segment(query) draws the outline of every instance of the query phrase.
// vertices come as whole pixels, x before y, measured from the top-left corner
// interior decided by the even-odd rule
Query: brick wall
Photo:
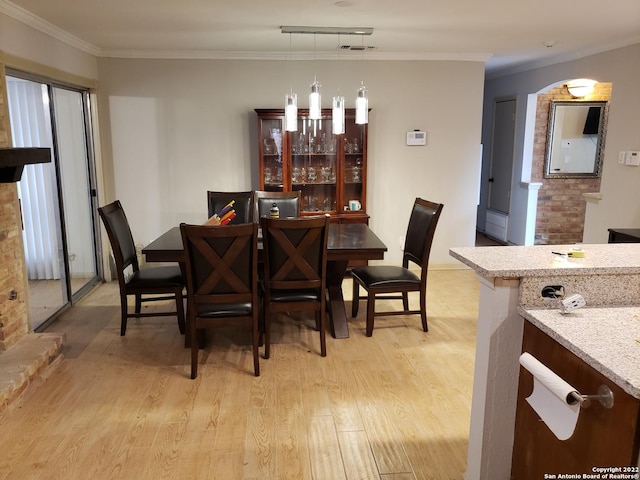
[[[6,350],[21,338],[28,333],[27,306],[27,284],[21,230],[21,222],[16,183],[0,183],[0,351]],[[5,148],[10,146],[8,105],[6,99],[6,85],[3,59],[0,52],[0,147]],[[14,301],[9,298],[12,291],[16,292],[17,296]]]
[[[586,203],[582,193],[600,192],[600,178],[577,178],[565,179],[555,178],[549,179],[543,177],[547,138],[547,133],[551,101],[570,101],[575,100],[563,85],[555,88],[544,94],[539,94],[537,104],[532,167],[532,182],[542,182],[538,197],[535,236],[535,244],[569,244],[582,242],[586,207]],[[597,83],[593,94],[583,100],[609,100],[611,95],[611,83]]]

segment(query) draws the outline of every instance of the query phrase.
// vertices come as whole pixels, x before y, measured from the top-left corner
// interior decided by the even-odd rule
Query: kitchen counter
[[[640,399],[640,307],[611,307],[607,308],[582,308],[564,315],[557,309],[532,309],[518,308],[521,315],[560,344],[598,371],[636,399]]]
[[[450,248],[450,255],[476,271],[480,286],[480,297],[477,330],[473,393],[467,462],[466,480],[480,480],[488,478],[510,478],[520,358],[526,312],[533,318],[556,320],[558,337],[571,338],[574,347],[588,357],[587,363],[606,369],[613,381],[617,378],[634,399],[640,391],[639,375],[628,369],[639,364],[637,356],[628,357],[620,352],[620,363],[604,362],[605,355],[612,356],[617,347],[603,342],[602,322],[595,320],[597,314],[612,320],[615,312],[622,313],[627,308],[640,308],[640,244],[581,244],[584,254],[582,258],[553,254],[570,252],[576,245],[470,247]],[[588,306],[571,314],[575,320],[591,315],[594,323],[575,335],[561,329],[567,326],[559,318],[558,299],[543,298],[542,293],[546,286],[562,286],[565,297],[579,292],[584,298]],[[632,316],[627,316],[610,339],[616,344],[624,328],[639,322]],[[603,351],[597,353],[586,347],[591,342],[602,342]],[[640,332],[632,328],[630,342],[640,338]]]
[[[581,246],[585,254],[583,258],[564,257],[551,252],[567,253],[577,245],[506,246],[450,248],[450,255],[472,268],[480,275],[487,277],[518,278],[525,277],[540,277],[552,275],[571,275],[612,274],[640,274],[640,247],[635,244],[590,244]]]

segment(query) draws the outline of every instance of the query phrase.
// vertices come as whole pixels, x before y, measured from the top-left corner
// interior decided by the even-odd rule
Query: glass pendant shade
[[[313,120],[317,120],[321,119],[321,104],[320,85],[315,78],[314,81],[311,85],[311,92],[309,96],[309,118]]]
[[[336,135],[345,133],[345,100],[343,96],[337,96],[333,97],[332,108],[332,133]]]
[[[368,124],[368,104],[367,91],[365,85],[362,83],[358,90],[356,101],[356,107],[355,124]]]
[[[291,92],[285,96],[285,131],[297,131],[298,122],[297,121],[297,94]]]

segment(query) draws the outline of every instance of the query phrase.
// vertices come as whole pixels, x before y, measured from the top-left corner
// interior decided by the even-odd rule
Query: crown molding
[[[53,38],[78,49],[86,53],[96,56],[100,56],[100,48],[72,35],[24,9],[6,0],[0,0],[0,13],[3,13]]]

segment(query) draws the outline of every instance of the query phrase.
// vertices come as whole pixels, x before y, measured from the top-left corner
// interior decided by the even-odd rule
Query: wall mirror
[[[556,101],[551,102],[548,128],[544,175],[545,178],[569,178],[600,177],[606,129],[607,107],[607,101]]]

